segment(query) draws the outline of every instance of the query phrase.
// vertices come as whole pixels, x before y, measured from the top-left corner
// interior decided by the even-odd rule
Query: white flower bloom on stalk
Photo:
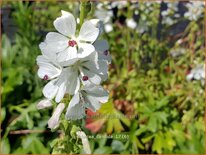
[[[59,103],[56,108],[52,116],[49,120],[48,123],[48,128],[54,129],[58,127],[59,125],[59,120],[62,113],[65,107],[65,104],[63,103]]]
[[[48,108],[52,106],[51,100],[47,99],[44,99],[40,101],[37,105],[37,109],[41,109]]]
[[[51,100],[55,98],[55,102],[59,103],[52,116],[48,122],[49,128],[57,128],[59,124],[59,118],[65,107],[64,103],[60,103],[66,94],[74,95],[73,96],[67,109],[66,118],[75,120],[82,118],[85,114],[85,108],[89,108],[95,111],[99,109],[102,103],[105,103],[108,99],[108,92],[100,86],[101,82],[108,78],[108,64],[111,63],[111,57],[109,53],[109,46],[107,40],[97,40],[98,36],[102,33],[103,22],[98,19],[92,19],[84,22],[79,32],[79,36],[75,36],[76,26],[76,21],[73,15],[66,11],[62,11],[62,16],[57,18],[54,22],[54,26],[59,33],[53,32],[48,33],[44,42],[42,42],[39,46],[43,55],[37,56],[37,64],[39,67],[38,72],[38,76],[42,79],[48,82],[43,89],[43,95],[47,98],[39,102],[37,106],[38,110],[52,106]]]
[[[201,1],[194,1],[196,2],[191,2],[186,4],[186,6],[188,9],[188,10],[184,15],[184,17],[192,21],[194,20],[195,21],[199,19],[200,17],[204,15],[204,8],[205,2]]]
[[[85,108],[88,108],[94,111],[98,110],[101,106],[102,103],[106,103],[108,100],[108,92],[100,86],[92,85],[90,84],[83,87],[79,92],[75,94],[71,100],[67,109],[66,116],[67,119],[74,120],[83,118],[85,115]]]
[[[65,11],[61,11],[62,15],[62,16],[57,18],[54,22],[54,26],[58,32],[49,32],[46,36],[45,43],[43,47],[44,51],[47,51],[51,53],[57,53],[57,60],[64,65],[67,65],[75,62],[77,58],[82,58],[86,57],[96,50],[92,44],[97,38],[99,34],[99,29],[94,26],[90,21],[86,21],[83,23],[78,36],[76,34],[76,21],[74,17],[71,13]]]

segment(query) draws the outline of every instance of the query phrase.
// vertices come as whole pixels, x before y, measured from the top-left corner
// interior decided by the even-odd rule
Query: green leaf
[[[165,144],[164,143],[164,138],[162,133],[160,131],[159,133],[155,135],[154,141],[152,147],[152,151],[156,151],[158,153],[162,153],[162,149]]]
[[[113,140],[111,146],[113,151],[119,152],[119,153],[123,151],[124,150],[124,146],[122,142],[121,141]]]
[[[1,124],[4,120],[6,116],[6,111],[4,107],[2,107],[1,110],[1,115],[0,122]]]
[[[157,103],[156,108],[157,110],[163,107],[164,106],[166,106],[169,102],[169,97],[167,96],[163,98],[158,102],[159,101],[157,101],[156,105]]]
[[[143,143],[146,143],[151,140],[154,136],[155,135],[152,135],[145,137],[141,139]]]
[[[98,140],[99,147],[104,147],[105,143],[106,145],[107,138],[102,138]],[[103,137],[107,135],[105,134],[101,136],[103,136]],[[97,136],[98,136],[98,135],[97,134]]]
[[[163,123],[167,124],[167,118],[168,114],[165,112],[155,112],[155,115],[159,122],[165,122]]]
[[[131,124],[129,119],[124,115],[120,112],[116,110],[114,113],[117,115],[117,118],[121,118],[120,119],[123,123],[129,127],[130,125]]]
[[[32,153],[35,154],[47,154],[50,152],[46,149],[48,148],[45,148],[41,141],[36,138],[32,143],[31,148]]]
[[[27,123],[27,125],[28,129],[32,129],[34,125],[34,122],[33,121],[29,116],[27,112],[25,115]]]
[[[149,120],[147,128],[151,131],[153,132],[157,131],[157,118],[155,117],[150,117]]]
[[[95,150],[93,154],[108,154],[112,153],[112,148],[107,146],[103,147],[101,147]]]
[[[2,138],[1,143],[1,153],[4,154],[9,154],[10,152],[10,144],[8,138]]]
[[[172,151],[176,144],[176,143],[173,138],[171,132],[166,132],[165,137],[165,141],[167,145],[163,146],[166,147],[164,148],[169,150]]]
[[[135,131],[135,135],[138,136],[145,132],[146,130],[147,132],[148,127],[144,125],[140,125],[140,128],[139,129]]]
[[[113,125],[114,125],[112,121],[108,120],[107,123],[107,133],[112,133],[113,129]]]

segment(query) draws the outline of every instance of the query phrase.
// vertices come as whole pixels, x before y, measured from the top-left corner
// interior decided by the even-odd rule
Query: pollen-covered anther
[[[69,46],[73,47],[77,45],[77,42],[74,40],[69,40],[68,42],[68,46]]]
[[[89,79],[88,76],[83,76],[82,79],[83,81],[87,81]]]
[[[107,56],[109,52],[110,51],[106,50],[103,52],[105,56]]]
[[[43,77],[43,81],[44,79],[45,81],[49,79],[48,75],[46,75]]]

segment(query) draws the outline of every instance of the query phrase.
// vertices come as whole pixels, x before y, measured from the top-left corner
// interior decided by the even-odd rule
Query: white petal
[[[87,22],[84,22],[80,30],[78,40],[84,41],[88,41],[93,43],[97,38],[99,34],[99,29],[94,26],[90,21],[85,21]]]
[[[65,94],[66,90],[66,81],[64,82],[62,82],[59,87],[58,91],[56,95],[55,101],[58,103],[62,100]]]
[[[85,106],[95,112],[100,109],[101,105],[101,101],[100,103],[98,96],[95,95],[97,94],[92,94],[90,91],[89,93],[86,91],[82,91],[81,94],[82,92],[82,96],[84,96],[85,104]],[[95,93],[94,91],[93,93]]]
[[[98,63],[98,53],[95,51],[93,52],[89,55],[86,57],[80,59],[81,62],[92,61],[93,61],[97,64],[95,65],[98,65],[97,61]]]
[[[99,70],[101,74],[106,75],[107,75],[108,69],[108,65],[107,61],[103,60],[99,60],[101,61],[98,61],[99,66]]]
[[[36,58],[37,62],[37,63],[40,67],[41,65],[42,64],[47,63],[51,64],[57,68],[61,70],[62,68],[58,62],[56,60],[52,59],[51,59],[45,55],[41,55],[37,56],[37,60]]]
[[[74,120],[83,118],[85,115],[85,110],[84,106],[80,103],[80,100],[79,93],[76,93],[72,98],[67,109],[66,116],[65,116],[67,119]]]
[[[50,46],[51,50],[57,52],[55,53],[63,51],[68,47],[68,43],[69,39],[66,37],[58,33],[54,32],[50,32],[46,35],[46,39],[45,42]]]
[[[39,68],[37,73],[40,78],[43,79],[46,74],[48,77],[48,79],[52,79],[59,76],[61,72],[61,69],[60,69],[49,63],[39,63]]]
[[[78,60],[77,50],[76,47],[69,47],[64,51],[60,52],[57,56],[57,61],[61,63],[63,65],[70,65],[74,63]]]
[[[68,81],[67,92],[68,93],[71,95],[76,94],[80,87],[80,82],[78,76],[78,71],[76,70],[70,70],[68,77]]]
[[[66,36],[69,36],[70,37],[75,35],[76,27],[76,22],[74,17],[71,13],[64,11],[62,11],[62,16],[57,18],[54,22],[54,27],[55,27],[57,31]]]
[[[90,109],[94,112],[95,112],[100,109],[101,105],[100,101],[99,103],[98,101],[95,97],[89,96],[87,94],[86,99],[86,107]]]
[[[94,42],[94,46],[96,51],[99,52],[103,52],[109,49],[109,45],[107,41],[105,40],[98,40]]]
[[[102,80],[100,76],[97,74],[87,70],[88,69],[82,69],[82,74],[81,75],[89,76],[88,77],[88,81],[94,84],[99,85],[100,84]],[[89,82],[86,81],[84,82],[85,81],[82,81],[84,85]],[[82,77],[81,78],[82,80]]]
[[[77,55],[78,53],[78,58],[84,58],[88,56],[93,52],[95,51],[95,49],[93,45],[92,44],[84,43],[80,43],[78,44],[79,48],[78,51]]]
[[[99,69],[99,65],[97,64],[93,61],[88,61],[84,63],[83,62],[83,66],[84,66],[90,70],[91,72],[95,73],[99,73],[100,72]]]
[[[61,115],[61,114],[63,111],[65,107],[65,104],[63,103],[59,103],[54,112],[51,118],[49,119],[48,123],[48,127],[52,129],[54,129],[58,127],[59,125],[59,119]]]
[[[56,51],[53,50],[52,47],[47,44],[48,43],[43,42],[39,44],[39,47],[43,55],[51,59],[52,60],[56,60]]]
[[[47,108],[52,106],[52,105],[51,101],[47,99],[44,99],[40,101],[37,105],[37,109],[42,109]]]
[[[96,51],[98,52],[98,58],[101,60],[106,60],[110,65],[111,61],[111,56],[108,51],[109,47],[109,45],[107,41],[105,40],[97,40],[97,42],[96,40],[94,44],[95,50]],[[107,51],[106,55],[105,52],[105,51]]]
[[[56,84],[56,79],[52,80],[48,83],[46,85],[43,89],[43,93],[46,98],[50,99],[50,100],[54,98],[58,90],[58,86]]]
[[[83,90],[85,90],[87,94],[87,96],[93,97],[97,99],[95,100],[97,100],[102,103],[106,103],[108,100],[108,95],[109,95],[108,91],[107,91],[101,86],[92,85],[88,85],[84,87]]]
[[[68,78],[70,70],[70,68],[65,68],[67,69],[63,69],[62,73],[58,79],[56,83],[56,84],[58,87],[58,92],[57,92],[55,100],[57,103],[61,101],[63,98],[66,92],[68,84],[68,80],[69,80]]]
[[[97,19],[93,19],[89,20],[93,25],[99,29],[99,35],[103,33],[104,27],[103,22],[101,20]]]

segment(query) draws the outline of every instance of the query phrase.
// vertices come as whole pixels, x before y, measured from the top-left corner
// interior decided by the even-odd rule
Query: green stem
[[[80,22],[79,26],[81,27],[83,23],[85,15],[85,5],[86,7],[85,2],[86,1],[82,1],[80,4]]]

